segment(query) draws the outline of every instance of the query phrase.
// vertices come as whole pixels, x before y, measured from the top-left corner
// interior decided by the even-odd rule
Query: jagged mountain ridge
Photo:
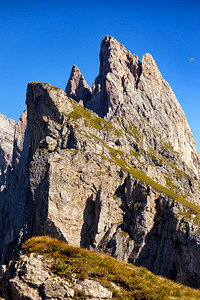
[[[131,100],[130,95],[133,91],[127,93],[128,97],[121,96],[121,103],[117,113],[115,109],[110,109],[105,117],[110,120],[102,119],[91,111],[85,110],[82,105],[93,107],[100,116],[100,113],[94,106],[102,99],[103,106],[108,99],[114,99],[113,90],[107,87],[111,83],[109,78],[113,75],[113,82],[123,81],[124,75],[119,79],[116,73],[117,69],[107,73],[107,61],[102,58],[100,71],[103,84],[97,93],[97,79],[92,92],[86,94],[87,84],[75,66],[66,90],[70,91],[73,98],[73,88],[76,92],[76,99],[81,105],[66,96],[65,92],[46,83],[29,83],[27,90],[27,105],[28,127],[26,127],[26,111],[17,125],[23,124],[23,134],[17,134],[21,130],[16,130],[13,158],[12,169],[8,179],[8,184],[1,195],[1,216],[0,220],[1,242],[5,245],[1,250],[1,262],[5,264],[20,248],[20,244],[32,235],[45,234],[61,238],[71,244],[109,253],[122,260],[145,266],[154,272],[194,287],[200,287],[198,263],[200,258],[198,225],[200,212],[199,207],[194,205],[199,203],[200,195],[196,169],[198,165],[198,155],[192,168],[192,153],[196,153],[195,144],[191,150],[187,164],[183,162],[183,157],[172,148],[171,136],[161,139],[161,134],[157,134],[151,125],[137,116],[134,120],[135,111],[129,109],[128,98],[133,108],[134,99],[144,96],[143,91]],[[102,43],[105,47],[105,41],[113,41],[117,49],[120,44],[112,38],[106,37]],[[168,134],[168,127],[162,126],[162,136]],[[134,70],[137,81],[137,89],[141,84]],[[191,130],[186,134],[192,139]],[[187,123],[183,124],[187,128]]]
[[[101,117],[105,117],[110,120],[118,116],[133,124],[143,132],[145,137],[144,144],[149,143],[153,149],[161,152],[159,145],[162,141],[168,143],[181,155],[182,159],[195,173],[199,178],[200,162],[199,155],[196,149],[195,142],[183,111],[168,83],[163,78],[153,58],[150,54],[144,54],[141,63],[136,55],[136,57],[126,50],[125,47],[118,42],[113,37],[107,36],[102,40],[100,55],[100,69],[98,77],[94,80],[92,91],[87,84],[82,75],[74,66],[66,88],[67,95],[79,101],[82,100],[86,107],[97,113]]]

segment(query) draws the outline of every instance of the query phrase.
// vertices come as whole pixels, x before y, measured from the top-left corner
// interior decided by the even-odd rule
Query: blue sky
[[[73,64],[77,65],[90,86],[98,74],[99,68],[99,56],[100,44],[105,35],[113,36],[129,50],[140,58],[147,52],[152,54],[163,76],[170,84],[185,113],[195,138],[198,151],[200,152],[200,49],[200,1],[196,0],[184,1],[175,0],[163,1],[97,1],[44,1],[40,0],[28,1],[0,0],[0,112],[10,118],[17,120],[25,107],[26,87],[29,81],[47,82],[58,87],[65,88]],[[188,61],[192,57],[194,61]]]

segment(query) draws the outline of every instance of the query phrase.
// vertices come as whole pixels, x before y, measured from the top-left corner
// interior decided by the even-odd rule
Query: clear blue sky
[[[138,1],[103,1],[64,1],[38,0],[32,1],[0,0],[0,112],[8,117],[17,120],[25,107],[26,87],[29,81],[43,81],[64,89],[66,85],[73,64],[77,65],[90,86],[98,74],[99,66],[99,56],[100,44],[105,35],[110,35],[114,37],[134,54],[138,55],[140,59],[147,52],[152,54],[163,76],[170,84],[185,113],[195,138],[198,150],[200,152],[200,15],[200,0]],[[192,62],[188,60],[194,58]]]

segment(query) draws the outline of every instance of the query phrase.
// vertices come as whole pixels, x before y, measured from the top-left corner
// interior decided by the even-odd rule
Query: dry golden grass
[[[76,274],[78,278],[83,279],[87,278],[97,280],[113,291],[113,299],[200,299],[200,291],[182,285],[166,279],[160,276],[156,276],[142,267],[136,267],[133,265],[119,261],[105,254],[100,254],[82,249],[77,247],[73,247],[63,242],[47,237],[34,237],[26,242],[23,246],[23,250],[28,254],[33,253],[38,253],[48,257],[53,257],[55,261],[50,267],[53,273],[70,280],[72,274]],[[120,292],[115,290],[112,285],[112,282],[120,287]]]

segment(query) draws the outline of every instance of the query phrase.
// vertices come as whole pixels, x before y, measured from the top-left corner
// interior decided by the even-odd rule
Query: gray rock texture
[[[112,299],[112,292],[100,284],[98,281],[85,279],[85,280],[76,279],[76,273],[67,281],[53,274],[50,267],[55,262],[51,259],[45,259],[44,257],[31,254],[29,257],[25,255],[20,256],[17,262],[11,262],[4,274],[4,277],[1,281],[1,290],[5,298],[9,300],[21,300],[25,299],[30,300],[36,300],[49,299],[53,300],[74,299],[75,291],[80,291],[85,295],[85,299]]]
[[[29,83],[27,90],[27,108],[17,124],[15,131],[12,170],[9,175],[7,185],[1,194],[0,209],[0,242],[4,245],[0,250],[2,264],[7,263],[19,250],[21,244],[28,238],[34,235],[48,235],[62,239],[70,244],[108,253],[122,260],[146,267],[155,273],[194,287],[200,288],[200,272],[199,268],[200,252],[199,225],[200,211],[199,156],[196,150],[193,137],[182,110],[169,86],[162,77],[152,57],[148,54],[144,55],[142,63],[113,38],[106,36],[102,43],[100,55],[100,74],[94,82],[91,100],[84,98],[81,89],[90,91],[78,69],[74,67],[66,90],[75,100],[68,98],[65,92],[46,83]],[[16,276],[13,282],[13,289],[17,293],[20,284]],[[84,109],[83,104],[94,111]],[[51,283],[47,280],[46,291]],[[23,285],[28,285],[24,278]],[[56,290],[56,283],[52,283]]]
[[[99,282],[92,280],[84,279],[86,280],[80,280],[76,282],[75,287],[77,289],[84,293],[86,296],[90,296],[91,297],[94,299],[112,299],[112,292],[110,291],[106,288],[102,286]]]
[[[65,91],[70,98],[72,98],[78,102],[83,104],[84,105],[91,99],[91,95],[92,93],[91,89],[86,82],[82,74],[81,74],[79,69],[74,65],[73,66],[71,72],[71,74],[66,87]]]
[[[25,110],[21,115],[18,121],[15,126],[14,139],[13,157],[12,160],[12,168],[16,168],[19,163],[21,159],[21,155],[23,154],[23,149],[24,147],[27,148],[26,150],[28,153],[28,146],[28,142],[26,142],[27,121],[27,109],[25,109]]]
[[[152,56],[148,53],[143,56],[141,61],[125,49],[125,47],[118,42],[113,37],[107,36],[102,40],[100,55],[100,71],[98,77],[95,79],[92,90],[92,99],[86,103],[86,107],[94,111],[101,117],[105,117],[109,120],[119,117],[134,125],[144,134],[144,143],[149,143],[154,150],[159,150],[160,143],[167,143],[173,147],[174,151],[178,152],[184,161],[195,173],[199,178],[200,162],[199,155],[196,149],[195,142],[183,111],[168,83],[163,78]],[[75,81],[77,77],[76,73],[72,73],[66,91],[69,97],[74,93],[73,87],[70,89],[69,83]],[[77,91],[75,99],[80,99]]]
[[[5,115],[0,114],[0,190],[1,192],[4,188],[6,184],[7,171],[11,165],[13,150],[14,137],[15,125],[15,121],[11,119],[7,119]]]
[[[13,152],[11,165],[11,169],[8,175],[6,188],[1,192],[0,199],[0,223],[1,241],[4,245],[0,251],[0,261],[8,261],[9,258],[21,248],[21,243],[25,241],[29,225],[32,229],[33,224],[32,209],[32,204],[28,200],[28,195],[29,193],[27,171],[28,165],[29,143],[29,131],[27,125],[27,113],[25,110],[22,114],[17,124],[16,122],[13,146]]]

